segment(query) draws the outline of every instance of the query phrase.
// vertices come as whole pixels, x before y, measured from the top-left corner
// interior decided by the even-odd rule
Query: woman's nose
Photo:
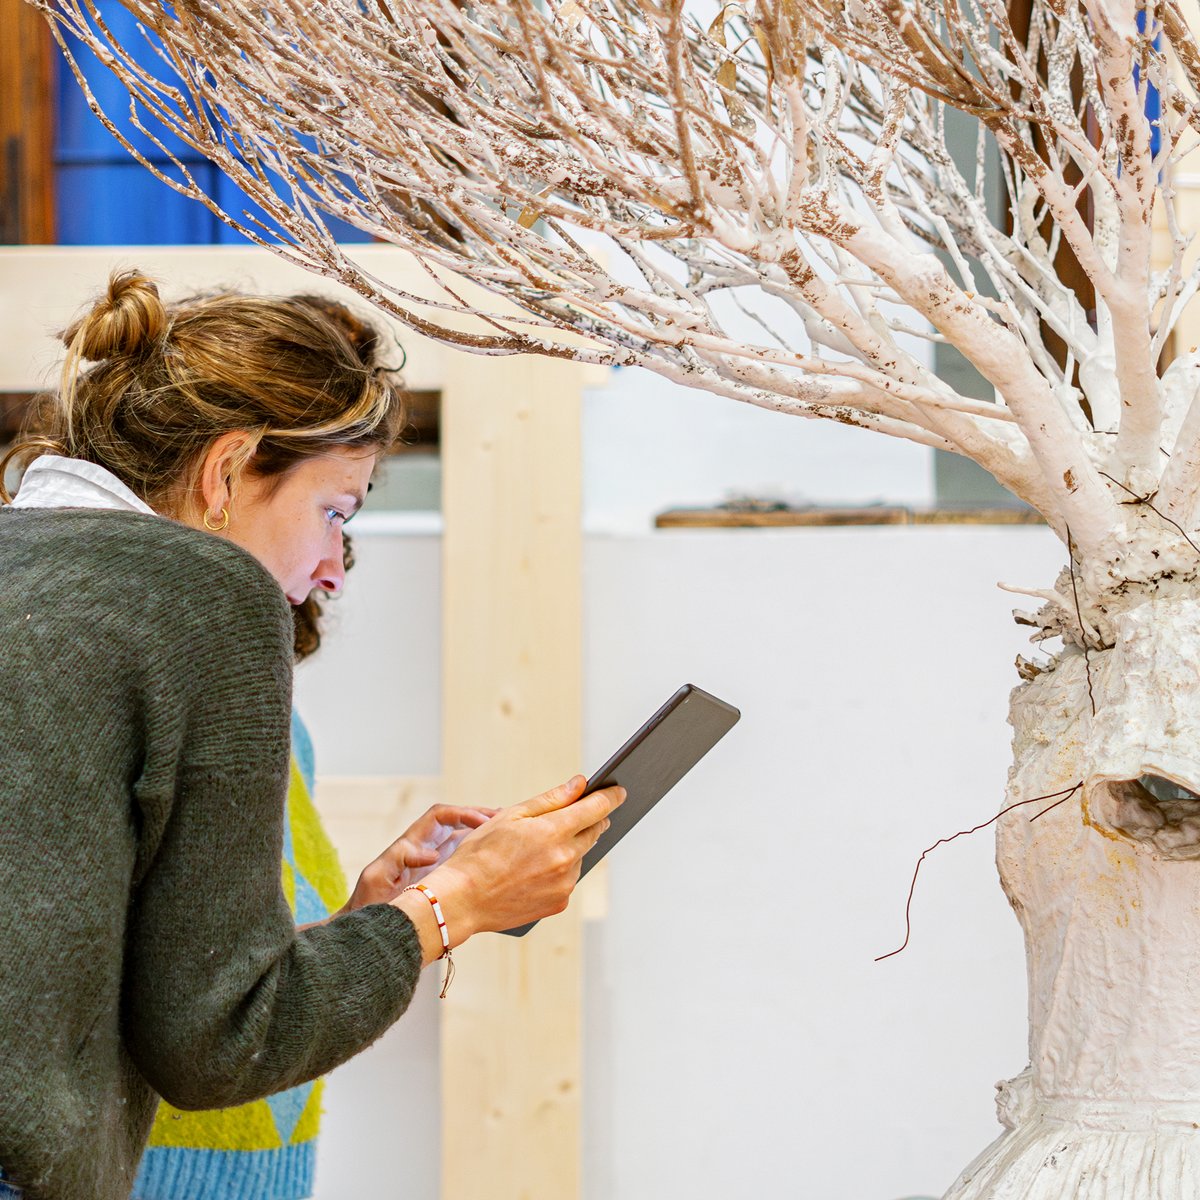
[[[319,562],[313,577],[314,586],[330,593],[338,593],[342,588],[345,578],[344,553],[340,529],[337,533],[336,545],[330,554]]]

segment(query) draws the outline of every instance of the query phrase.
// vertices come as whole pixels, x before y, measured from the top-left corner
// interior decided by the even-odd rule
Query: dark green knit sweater
[[[117,511],[0,509],[0,1168],[34,1200],[115,1200],[127,1197],[160,1094],[181,1108],[209,1108],[239,1103],[323,1074],[378,1037],[406,1008],[420,970],[416,931],[400,910],[379,904],[298,934],[280,887],[282,817],[289,744],[291,622],[280,588],[253,558],[227,542],[161,518]]]

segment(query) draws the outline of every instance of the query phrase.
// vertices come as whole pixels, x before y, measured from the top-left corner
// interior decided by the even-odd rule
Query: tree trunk
[[[998,825],[997,854],[1001,881],[1025,932],[1029,985],[1030,1067],[998,1088],[998,1111],[1007,1131],[971,1164],[947,1194],[947,1200],[1200,1200],[1200,799],[1200,603],[1183,597],[1145,602],[1115,616],[1112,648],[1089,655],[1070,645],[1049,671],[1015,689],[1011,705],[1015,755],[1009,783],[1010,803],[1049,795],[1008,813]],[[1054,796],[1079,782],[1082,788],[1043,817]]]

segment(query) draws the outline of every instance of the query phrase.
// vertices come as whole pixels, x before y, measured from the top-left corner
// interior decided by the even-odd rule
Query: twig
[[[987,821],[970,829],[958,832],[948,837],[942,838],[922,852],[915,867],[907,899],[905,911],[906,934],[903,943],[895,951],[876,957],[874,961],[879,962],[899,954],[907,947],[911,934],[911,905],[920,868],[927,855],[940,846],[961,837],[975,833],[992,824],[1014,809],[1028,804],[1060,797],[1054,803],[1031,818],[1031,822],[1044,815],[1059,804],[1064,803],[1082,787],[1082,780],[1068,789],[1016,802],[1008,806]]]
[[[999,589],[1014,594],[1034,597],[1056,605],[1068,612],[1068,601],[1062,594],[1055,589],[1047,589],[1029,588],[998,581],[996,585]],[[1083,621],[1081,617],[1081,629],[1088,635],[1095,637],[1098,643],[1101,639],[1099,633],[1091,623]]]

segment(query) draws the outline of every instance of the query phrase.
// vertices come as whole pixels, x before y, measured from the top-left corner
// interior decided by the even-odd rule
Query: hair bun
[[[117,357],[137,355],[157,341],[167,329],[167,315],[154,282],[136,269],[111,274],[106,294],[60,335],[64,343],[84,359],[97,362]]]

